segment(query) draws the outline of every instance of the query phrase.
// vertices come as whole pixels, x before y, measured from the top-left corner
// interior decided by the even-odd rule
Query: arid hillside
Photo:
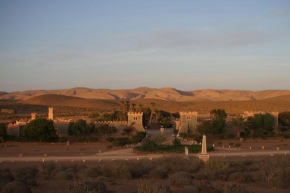
[[[99,89],[79,88],[68,89],[58,90],[35,90],[19,92],[5,93],[0,94],[0,100],[21,100],[19,101],[27,100],[34,97],[43,95],[52,94],[67,96],[77,97],[87,99],[95,99],[118,100],[128,100],[151,99],[157,99],[167,101],[176,101],[180,102],[197,101],[252,101],[265,99],[287,95],[290,95],[290,90],[276,90],[254,91],[232,90],[215,90],[211,89],[190,91],[183,91],[172,88],[164,88],[158,89],[142,87],[142,88],[122,90]]]
[[[286,111],[290,111],[290,95],[268,99],[252,101],[196,101],[184,102],[168,101],[156,99],[137,99],[130,102],[135,103],[138,110],[140,104],[143,108],[146,107],[150,107],[152,102],[156,104],[156,109],[164,110],[169,112],[188,111],[197,111],[202,114],[207,113],[216,108],[221,109],[225,109],[229,113],[233,114],[237,113],[241,113],[244,111],[280,111],[278,112]],[[108,100],[86,99],[79,98],[75,97],[71,97],[59,95],[44,95],[40,96],[34,97],[24,101],[18,103],[25,104],[41,105],[50,106],[58,106],[77,107],[104,110],[121,109],[121,102],[116,100]]]

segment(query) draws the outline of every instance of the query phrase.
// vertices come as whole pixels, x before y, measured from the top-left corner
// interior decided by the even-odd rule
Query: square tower
[[[143,112],[128,112],[128,124],[129,126],[133,126],[138,132],[145,132],[145,130],[143,126]]]
[[[195,112],[189,111],[191,112],[180,112],[180,116],[179,129],[179,133],[196,133],[197,121],[198,112],[193,111]]]
[[[38,114],[35,113],[31,113],[31,120],[35,120],[36,119],[36,115]]]
[[[49,107],[48,110],[48,120],[54,120],[53,111],[53,107]]]

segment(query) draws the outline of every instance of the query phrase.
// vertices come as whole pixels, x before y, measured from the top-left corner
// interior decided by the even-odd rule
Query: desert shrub
[[[199,188],[199,193],[220,193],[220,191],[219,191],[214,187],[212,185],[210,182],[210,181],[203,180],[198,183],[197,184],[198,190]]]
[[[71,184],[70,183],[67,189],[67,192],[72,193],[102,193],[106,192],[107,189],[105,184],[103,182],[97,181],[83,181],[79,182],[75,182]]]
[[[218,142],[217,144],[218,146],[222,146],[223,144],[223,142]]]
[[[59,142],[67,142],[68,140],[68,138],[66,137],[59,137]]]
[[[192,176],[195,177],[193,178],[200,180],[213,180],[218,179],[218,177],[217,172],[208,170],[202,170]]]
[[[280,188],[284,189],[287,188],[288,185],[285,181],[285,180],[279,177],[274,177],[272,180],[271,178],[270,185],[275,188]]]
[[[38,169],[33,167],[29,167],[27,168],[23,168],[19,169],[19,168],[14,171],[14,175],[16,179],[22,178],[27,179],[34,179],[36,176],[38,172]]]
[[[107,188],[105,184],[103,182],[99,181],[85,181],[87,182],[83,182],[86,186],[89,191],[96,193],[102,193],[106,192]]]
[[[181,143],[179,139],[178,138],[174,138],[172,141],[172,144],[175,145],[181,145]]]
[[[152,140],[149,139],[145,141],[142,143],[141,149],[144,151],[147,151],[152,152],[158,150],[158,144]]]
[[[142,142],[142,141],[146,136],[146,132],[138,132],[137,134],[132,136],[132,142],[134,143],[138,143]]]
[[[114,147],[111,145],[106,146],[107,149],[112,149]]]
[[[97,178],[100,174],[101,176],[101,174],[100,170],[99,170],[95,168],[86,168],[83,173],[83,177],[86,178]]]
[[[166,178],[168,173],[167,169],[164,167],[160,167],[156,168],[150,171],[149,175],[151,178],[162,179]]]
[[[247,189],[243,186],[234,184],[226,184],[224,187],[223,192],[226,193],[248,193]]]
[[[41,174],[44,178],[44,179],[48,179],[52,177],[53,176],[53,172],[56,168],[55,164],[53,163],[51,163],[47,162],[49,163],[44,163],[40,165],[39,170]]]
[[[169,187],[165,185],[153,185],[149,183],[143,181],[139,181],[137,184],[137,192],[140,193],[171,193],[171,191]]]
[[[160,165],[164,168],[168,170],[167,171],[171,173],[180,172],[189,172],[191,173],[199,171],[203,166],[204,163],[200,160],[198,158],[186,159],[182,156],[166,156],[164,157],[159,159],[155,161],[154,165]]]
[[[180,191],[180,193],[198,193],[199,192],[198,188],[192,185],[189,185],[187,186]]]
[[[73,176],[69,173],[65,171],[63,171],[56,173],[55,177],[54,178],[54,179],[59,180],[70,180],[72,177]]]
[[[234,146],[234,144],[235,143],[231,142],[230,141],[229,146],[233,147],[231,146]]]
[[[221,161],[216,160],[213,160],[206,162],[206,164],[205,164],[203,169],[206,170],[212,170],[210,171],[219,170],[227,170],[229,168],[229,164],[227,163],[225,163]]]
[[[191,185],[192,183],[191,175],[188,173],[182,172],[178,172],[174,174],[169,177],[169,181],[171,185]]]
[[[244,182],[248,181],[248,174],[243,172],[237,172],[230,174],[230,175],[228,179],[229,180],[236,180]]]
[[[4,186],[2,190],[3,193],[32,193],[31,189],[26,185],[20,182],[16,181],[12,182],[11,182]]]
[[[126,135],[130,135],[134,132],[133,131],[137,130],[132,126],[128,126],[124,128],[123,131]]]
[[[98,142],[98,138],[96,137],[89,137],[87,140],[90,142]]]
[[[37,181],[34,179],[27,179],[26,182],[27,185],[32,186],[37,186]]]
[[[86,140],[87,139],[83,136],[77,136],[76,138],[77,142],[85,142]]]
[[[96,180],[99,181],[107,181],[107,182],[112,180],[108,177],[104,176],[98,176]]]
[[[106,140],[106,141],[111,142],[113,142],[115,140],[114,137],[108,137]]]
[[[114,142],[114,145],[117,146],[123,146],[127,144],[131,144],[131,140],[129,138],[125,137],[119,137],[121,138],[116,138]]]
[[[120,163],[115,163],[112,168],[111,173],[112,176],[116,178],[127,179],[132,179],[132,177],[133,177],[131,172],[130,172],[128,164],[125,162],[118,162]]]
[[[6,172],[0,173],[0,189],[1,189],[7,184],[13,181],[14,181],[14,179],[13,175],[9,172],[8,171]]]

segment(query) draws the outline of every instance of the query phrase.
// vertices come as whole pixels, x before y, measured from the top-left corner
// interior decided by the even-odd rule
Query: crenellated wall
[[[180,119],[178,124],[177,124],[179,128],[177,128],[179,131],[179,133],[196,133],[197,122],[198,112],[194,111],[184,112],[186,111],[181,111],[180,114]]]

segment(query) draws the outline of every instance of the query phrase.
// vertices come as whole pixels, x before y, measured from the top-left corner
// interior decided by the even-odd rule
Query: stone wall
[[[180,112],[179,129],[178,127],[179,133],[196,133],[197,121],[198,112],[193,111],[195,112],[189,111],[191,112]]]

